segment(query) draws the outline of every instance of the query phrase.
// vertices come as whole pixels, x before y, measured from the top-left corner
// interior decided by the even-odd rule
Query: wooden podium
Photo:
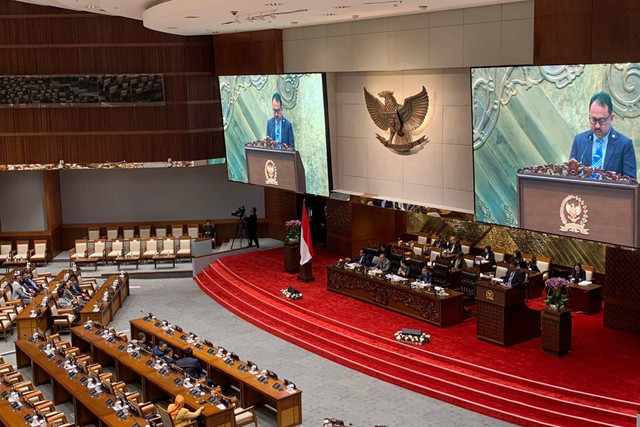
[[[640,246],[640,236],[639,219],[640,213],[638,187],[637,181],[629,177],[587,167],[576,161],[572,160],[564,164],[539,166],[519,170],[517,176],[518,208],[518,226],[525,229],[635,247]],[[602,179],[589,178],[594,172],[600,174]]]
[[[478,281],[475,286],[475,297],[477,304],[477,338],[489,342],[506,347],[523,342],[541,336],[541,315],[539,311],[528,308],[525,304],[525,292],[521,290],[512,288],[486,281]]]
[[[305,170],[298,151],[281,149],[250,147],[245,145],[245,151],[248,181],[251,184],[272,187],[294,191],[298,193],[306,193],[306,185]]]

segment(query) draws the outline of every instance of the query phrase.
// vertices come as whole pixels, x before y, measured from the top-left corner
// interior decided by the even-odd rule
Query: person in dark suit
[[[256,208],[252,206],[250,214],[247,218],[247,228],[249,240],[249,247],[252,247],[254,242],[257,248],[260,248],[257,233],[257,226],[258,220],[257,222]]]
[[[202,368],[200,364],[199,360],[193,357],[193,350],[189,347],[184,350],[184,357],[176,361],[176,365],[184,370],[185,374],[197,379],[204,377],[206,374]]]
[[[457,253],[462,251],[461,245],[457,240],[456,236],[452,236],[449,240],[449,244],[446,246],[446,250],[453,253]]]
[[[537,259],[535,255],[533,255],[528,267],[532,272],[540,272],[540,270],[538,266],[537,265]]]
[[[428,270],[427,266],[423,266],[422,269],[421,273],[418,278],[418,280],[424,283],[432,283],[433,279],[432,273]]]
[[[167,343],[163,341],[159,341],[157,345],[152,348],[152,352],[154,356],[158,357],[162,357],[164,354],[167,347]]]
[[[293,148],[295,147],[295,142],[293,128],[292,124],[283,115],[282,99],[280,94],[276,92],[272,97],[273,117],[267,121],[267,136],[274,141],[289,145]]]
[[[397,275],[406,278],[408,278],[410,274],[410,269],[405,260],[401,258],[400,263],[400,265],[397,272]]]
[[[212,241],[212,249],[215,249],[215,235],[216,237],[215,227],[212,225],[210,220],[209,221],[208,219],[203,227],[202,237],[211,239]]]
[[[167,346],[164,351],[164,353],[162,357],[162,360],[169,365],[175,364],[176,362],[174,358],[173,357],[173,350],[172,348]]]
[[[618,132],[611,126],[615,117],[611,97],[607,92],[597,92],[591,99],[589,105],[589,120],[591,129],[575,136],[571,149],[570,158],[575,159],[584,165],[636,178],[636,158],[632,140],[626,136]]]
[[[438,235],[436,239],[431,242],[431,246],[437,248],[442,248],[442,249],[446,248],[447,244],[447,242],[443,239],[441,235]]]
[[[371,256],[364,252],[364,249],[360,249],[359,253],[356,257],[352,259],[348,258],[345,260],[348,262],[352,262],[357,263],[365,267],[366,267],[370,266],[371,262],[372,261]]]
[[[466,264],[463,252],[460,251],[456,253],[456,257],[452,260],[452,267],[458,269],[462,269]]]
[[[526,285],[524,284],[526,275],[524,271],[520,267],[519,263],[513,258],[510,262],[510,267],[507,272],[505,276],[502,277],[504,286],[509,286],[513,288],[524,290],[526,289]]]
[[[487,245],[484,249],[484,251],[482,257],[486,260],[490,262],[492,266],[496,265],[495,255],[490,245]]]
[[[582,267],[580,263],[575,263],[572,272],[570,276],[570,280],[574,281],[576,283],[587,280],[586,279],[586,272]]]
[[[520,266],[522,266],[522,263],[525,262],[523,258],[520,250],[516,250],[514,253],[514,254],[511,259],[511,260],[515,260],[518,264]]]

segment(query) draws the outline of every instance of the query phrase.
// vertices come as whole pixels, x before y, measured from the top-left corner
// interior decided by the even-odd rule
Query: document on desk
[[[223,410],[227,408],[222,404],[219,404],[215,406],[218,407],[216,408]]]

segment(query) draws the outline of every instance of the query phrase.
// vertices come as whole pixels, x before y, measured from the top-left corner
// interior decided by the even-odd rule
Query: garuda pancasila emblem
[[[382,136],[376,133],[377,139],[385,146],[399,152],[404,152],[408,151],[412,148],[429,141],[424,135],[415,141],[411,141],[411,137],[409,132],[416,129],[423,124],[428,111],[429,103],[428,93],[423,85],[421,92],[405,99],[404,104],[400,105],[393,96],[393,91],[383,91],[378,93],[379,97],[384,98],[384,104],[364,88],[365,102],[370,115],[375,124],[381,129],[390,131],[390,136],[388,140]],[[402,143],[394,143],[394,137],[403,139]]]

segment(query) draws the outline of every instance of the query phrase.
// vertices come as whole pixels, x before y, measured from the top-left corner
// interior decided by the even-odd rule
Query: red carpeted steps
[[[537,389],[524,384],[511,383],[503,378],[493,378],[485,373],[472,371],[464,367],[446,363],[415,351],[413,347],[401,344],[389,339],[383,339],[362,329],[356,330],[318,313],[300,307],[241,278],[225,268],[223,263],[217,263],[196,278],[201,288],[225,307],[247,320],[280,337],[337,362],[392,383],[472,410],[520,424],[545,425],[634,425],[633,411],[624,408],[576,399],[569,400],[561,394],[548,392],[542,393]],[[265,277],[258,273],[255,277]]]

